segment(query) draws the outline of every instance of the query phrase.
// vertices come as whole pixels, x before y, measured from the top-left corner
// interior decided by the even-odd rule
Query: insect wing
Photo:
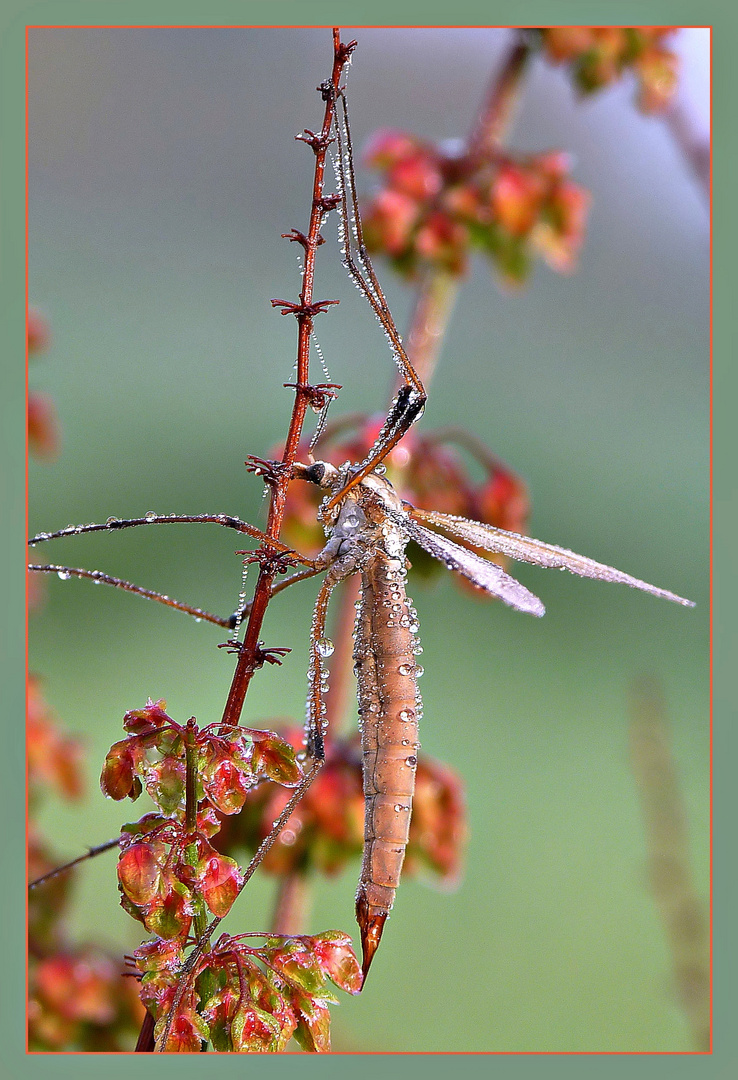
[[[403,530],[431,555],[441,561],[450,569],[459,573],[477,586],[514,608],[541,617],[546,610],[540,599],[495,564],[438,534],[430,531],[408,518],[403,518],[402,523]]]
[[[550,568],[566,569],[575,574],[583,577],[624,584],[685,606],[695,606],[692,602],[669,591],[654,586],[611,567],[575,553],[567,549],[544,543],[535,539],[460,517],[405,506],[411,518],[445,530],[470,544],[488,551],[505,555],[515,560]]]

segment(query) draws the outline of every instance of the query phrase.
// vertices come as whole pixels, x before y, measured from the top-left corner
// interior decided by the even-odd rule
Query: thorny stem
[[[309,383],[309,354],[314,315],[317,311],[313,299],[316,249],[322,241],[320,230],[326,211],[323,195],[326,154],[334,117],[335,103],[343,71],[350,58],[355,43],[341,44],[340,29],[333,27],[333,60],[329,92],[323,91],[325,107],[321,132],[315,136],[305,131],[305,139],[314,151],[315,163],[310,220],[307,235],[301,234],[304,253],[304,267],[300,302],[294,312],[298,322],[297,372],[295,383],[295,397],[281,464],[272,477],[270,505],[266,533],[270,540],[278,539],[284,516],[287,492],[307,410],[314,392]],[[247,691],[254,671],[259,667],[260,633],[267,606],[272,594],[276,567],[266,560],[261,563],[245,633],[222,718],[222,724],[238,725]],[[171,1005],[157,1049],[161,1052],[165,1050],[172,1024],[191,974],[220,921],[217,917],[201,933],[196,947],[183,968],[177,992]],[[312,767],[297,792],[290,800],[271,833],[260,846],[245,873],[240,892],[256,869],[293,810],[299,796],[311,782],[320,763]]]
[[[314,316],[307,310],[313,303],[313,292],[316,250],[320,242],[320,230],[325,214],[323,195],[326,154],[334,115],[335,103],[343,70],[349,59],[352,47],[341,44],[339,29],[333,28],[334,55],[331,77],[332,93],[324,95],[326,99],[323,123],[320,133],[312,142],[315,155],[315,164],[310,222],[304,245],[304,272],[300,303],[302,310],[296,314],[298,326],[297,373],[294,403],[280,469],[273,484],[266,532],[268,537],[276,539],[280,532],[285,509],[287,491],[311,393],[309,386],[309,351]],[[260,568],[247,627],[223,715],[223,723],[238,725],[247,689],[256,666],[259,637],[275,574],[274,569],[266,562]]]
[[[630,738],[632,766],[638,786],[646,834],[648,878],[672,954],[673,977],[679,1003],[691,1028],[695,1049],[705,1052],[710,1050],[710,986],[708,925],[690,866],[685,808],[672,754],[665,706],[659,686],[644,678],[632,690]]]

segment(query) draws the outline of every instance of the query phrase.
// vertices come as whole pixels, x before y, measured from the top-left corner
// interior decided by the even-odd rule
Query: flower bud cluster
[[[530,272],[535,254],[543,257],[554,269],[564,272],[573,270],[584,235],[589,199],[588,193],[569,179],[570,163],[566,155],[557,152],[515,157],[497,152],[460,155],[398,131],[380,131],[375,135],[365,153],[366,162],[382,174],[383,186],[367,203],[362,214],[365,239],[369,249],[387,256],[397,271],[412,279],[425,269],[441,270],[455,277],[466,273],[472,249],[479,250],[489,258],[504,284],[514,286],[522,284]]]
[[[638,105],[643,112],[652,113],[663,110],[672,98],[678,82],[678,57],[664,45],[664,39],[675,32],[676,27],[610,27],[560,26],[540,30],[544,52],[552,62],[569,65],[576,86],[583,94],[591,93],[611,84],[628,72],[634,74],[638,83]]]

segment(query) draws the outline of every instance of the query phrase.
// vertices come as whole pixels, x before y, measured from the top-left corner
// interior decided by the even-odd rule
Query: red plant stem
[[[310,223],[304,246],[305,258],[303,283],[299,304],[303,310],[296,313],[298,325],[297,374],[294,403],[280,469],[274,478],[266,533],[270,538],[277,539],[281,530],[288,488],[311,392],[309,386],[309,351],[314,316],[307,310],[312,305],[316,250],[320,240],[320,229],[325,211],[322,202],[326,154],[334,114],[335,98],[343,69],[350,55],[350,48],[341,44],[339,29],[333,28],[334,54],[331,81],[334,93],[327,97],[321,132],[314,141],[315,165]],[[239,723],[245,697],[254,671],[258,665],[259,636],[276,572],[273,565],[266,561],[261,565],[248,622],[222,719],[224,723],[235,725]]]
[[[311,884],[307,874],[298,870],[285,875],[280,879],[273,918],[271,924],[272,934],[299,935],[305,933],[310,904]]]
[[[500,146],[510,126],[519,102],[523,76],[531,55],[531,45],[525,35],[520,35],[510,50],[500,71],[494,75],[477,120],[467,140],[467,157],[475,162]]]

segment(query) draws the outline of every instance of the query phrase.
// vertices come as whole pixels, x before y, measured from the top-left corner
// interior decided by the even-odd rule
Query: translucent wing
[[[693,602],[624,573],[614,568],[577,554],[572,551],[458,516],[423,510],[405,504],[405,508],[412,520],[425,522],[453,534],[471,545],[521,561],[545,567],[566,569],[579,576],[624,584],[685,606],[694,606]]]
[[[540,617],[546,612],[541,600],[495,564],[446,538],[430,531],[404,515],[388,510],[388,514],[400,524],[406,534],[433,556],[441,561],[450,569],[459,573],[477,586],[514,608]]]

